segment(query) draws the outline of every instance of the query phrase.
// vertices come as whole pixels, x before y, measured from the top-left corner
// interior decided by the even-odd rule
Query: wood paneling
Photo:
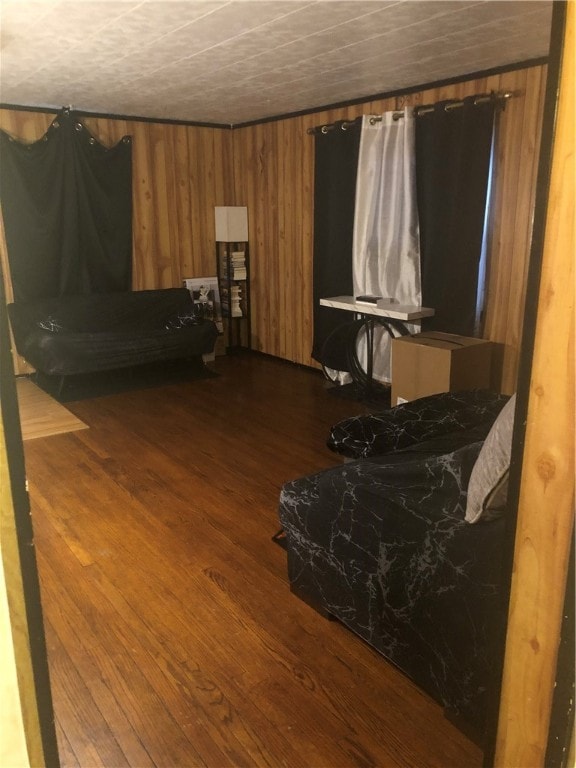
[[[166,124],[96,118],[82,118],[82,122],[104,145],[111,146],[125,135],[132,135],[133,154],[133,288],[137,290],[179,286],[184,277],[216,275],[214,231],[214,206],[233,204],[232,164],[232,138],[229,130]],[[0,127],[16,137],[29,141],[39,139],[48,128],[54,116],[49,114],[7,110],[0,110]],[[28,371],[22,360],[17,360],[17,374]],[[5,264],[5,244],[2,236],[0,253]],[[8,300],[12,298],[10,281],[7,280]]]
[[[494,171],[495,175],[487,291],[487,307],[484,336],[503,345],[502,389],[511,394],[515,388],[523,323],[524,307],[531,241],[532,225],[546,74],[546,68],[539,68],[509,73],[506,79],[506,88],[520,95],[509,100],[501,118]]]
[[[519,340],[521,336],[527,260],[529,255],[535,179],[541,122],[545,67],[527,69],[428,90],[401,97],[351,106],[239,129],[233,131],[236,203],[248,206],[250,224],[253,313],[252,342],[255,349],[308,365],[316,365],[310,356],[312,341],[312,282],[314,138],[305,133],[308,127],[361,115],[480,93],[511,90],[515,94],[500,117],[498,152],[495,165],[495,190],[486,319],[484,336],[503,346],[503,368],[501,380],[503,391],[514,392],[517,372]]]
[[[0,765],[26,768],[31,765],[27,741],[33,741],[32,748],[40,766],[43,758],[36,702],[32,666],[29,651],[29,640],[23,587],[18,552],[18,545],[14,522],[14,511],[9,473],[8,458],[4,436],[2,413],[0,408],[0,631],[0,652],[2,660],[2,678],[0,682],[0,694],[2,702],[2,731],[0,739]]]
[[[183,277],[215,274],[213,209],[214,205],[244,205],[248,207],[251,263],[252,345],[257,350],[306,365],[317,366],[310,356],[312,340],[312,284],[314,139],[306,130],[315,125],[356,116],[494,90],[515,92],[501,116],[496,164],[488,295],[484,336],[501,344],[503,359],[501,381],[504,392],[514,391],[521,331],[545,74],[545,67],[535,67],[397,97],[231,130],[84,117],[85,124],[104,143],[113,144],[126,134],[133,135],[134,181],[134,289],[178,286]],[[32,140],[42,135],[53,117],[47,114],[0,110],[0,126],[18,137]]]
[[[13,412],[17,408],[11,359],[6,349],[6,309],[2,306],[0,321],[0,601],[1,668],[0,699],[2,703],[2,725],[0,737],[0,765],[21,768],[29,766],[54,766],[55,749],[49,743],[52,724],[45,719],[52,716],[51,707],[46,706],[49,696],[42,688],[42,683],[47,681],[47,664],[43,642],[43,629],[41,625],[40,596],[35,587],[36,572],[32,533],[27,524],[30,512],[25,487],[25,475],[21,452],[21,439]],[[0,296],[5,295],[0,284]]]
[[[508,629],[496,758],[497,767],[524,766],[543,768],[545,760],[571,540],[574,521],[575,325],[575,292],[574,257],[576,246],[574,229],[575,171],[574,147],[575,119],[574,3],[567,3],[567,19],[549,195],[524,449]]]

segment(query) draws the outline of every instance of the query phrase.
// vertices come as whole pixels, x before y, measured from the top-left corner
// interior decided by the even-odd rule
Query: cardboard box
[[[443,392],[490,387],[492,343],[486,340],[438,332],[425,332],[411,336],[405,336],[393,339],[391,349],[391,368],[392,372],[391,405],[395,405],[433,394]]]

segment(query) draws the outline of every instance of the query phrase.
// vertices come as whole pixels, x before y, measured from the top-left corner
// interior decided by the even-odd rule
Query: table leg
[[[373,382],[374,343],[374,329],[375,323],[374,318],[366,318],[365,329],[367,346],[366,377],[365,395],[369,395],[371,391]]]
[[[394,338],[394,330],[400,335],[409,335],[410,333],[405,322],[399,320],[386,318],[385,320],[365,315],[365,330],[367,345],[366,381],[365,390],[365,394],[369,394],[372,388],[373,382],[374,340],[375,324],[382,326],[391,338]]]

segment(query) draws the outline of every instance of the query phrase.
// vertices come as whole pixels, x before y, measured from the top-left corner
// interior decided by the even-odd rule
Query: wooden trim
[[[43,619],[29,500],[26,484],[26,475],[12,358],[8,344],[8,322],[4,287],[0,274],[0,563],[4,576],[12,636],[13,654],[27,753],[30,765],[56,768],[59,764],[46,650]]]
[[[22,587],[20,579],[16,589],[14,582],[19,577],[19,568],[12,561],[12,554],[16,548],[12,545],[13,533],[5,531],[2,518],[12,512],[13,508],[8,471],[8,464],[1,410],[0,411],[0,506],[2,513],[0,520],[0,529],[2,533],[0,540],[0,630],[2,667],[1,694],[3,714],[2,736],[0,746],[0,764],[8,765],[30,766],[28,752],[27,739],[32,738],[38,748],[32,750],[42,762],[41,740],[39,738],[39,725],[37,719],[32,724],[28,722],[25,729],[22,707],[22,699],[26,694],[20,692],[20,688],[34,692],[31,663],[26,663],[26,675],[22,676],[22,659],[19,667],[15,643],[22,645],[23,638],[20,631],[21,619],[24,611],[21,598],[16,612],[14,612],[15,594],[22,595]],[[9,588],[6,582],[14,568],[16,578],[10,577],[12,599],[9,598]],[[10,538],[10,544],[5,539],[8,534]],[[13,610],[9,610],[11,601]]]
[[[283,120],[333,109],[339,109],[358,104],[407,94],[473,79],[482,78],[503,73],[542,65],[547,63],[549,57],[539,57],[530,60],[470,73],[410,87],[404,89],[363,96],[355,99],[328,105],[317,106],[291,113],[285,113],[242,123],[210,123],[169,118],[163,118],[87,111],[81,110],[72,110],[74,115],[96,118],[164,124],[217,128],[227,130],[252,126],[278,120]],[[63,108],[20,105],[0,102],[0,109],[56,114]]]
[[[557,118],[548,205],[525,439],[505,661],[495,762],[496,767],[523,766],[538,768],[544,765],[550,718],[570,545],[574,522],[574,277],[574,177],[574,2],[568,2]]]
[[[231,130],[233,126],[229,124],[215,123],[209,123],[194,121],[181,120],[169,118],[157,118],[141,116],[132,116],[119,114],[95,112],[71,109],[70,114],[76,117],[80,118],[84,117],[97,118],[108,120],[120,120],[132,122],[141,122],[161,124],[216,128],[227,130]],[[50,114],[56,116],[62,111],[63,107],[58,109],[54,108],[38,107],[4,103],[0,103],[0,109],[23,112],[44,113]]]

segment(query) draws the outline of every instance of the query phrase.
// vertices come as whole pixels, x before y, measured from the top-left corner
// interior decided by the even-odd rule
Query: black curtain
[[[346,130],[339,123],[326,133],[317,132],[315,140],[314,226],[313,287],[313,311],[314,327],[312,357],[322,363],[322,350],[327,339],[335,329],[350,320],[349,312],[319,306],[319,299],[340,295],[349,295],[353,294],[352,248],[357,166],[360,137],[360,123],[347,124]],[[333,358],[329,367],[340,368]]]
[[[33,144],[23,144],[0,130],[0,192],[8,255],[15,301],[26,301],[40,298],[130,290],[132,263],[132,177],[130,137],[125,137],[113,148],[107,149],[96,140],[70,111],[64,109],[52,123],[46,134]]]
[[[422,288],[422,304],[435,309],[435,316],[422,322],[423,329],[442,331],[470,336],[474,334],[480,258],[482,247],[496,100],[477,102],[474,97],[465,98],[462,106],[450,106],[452,102],[441,102],[418,116],[416,123],[416,158],[417,192],[420,229]]]

